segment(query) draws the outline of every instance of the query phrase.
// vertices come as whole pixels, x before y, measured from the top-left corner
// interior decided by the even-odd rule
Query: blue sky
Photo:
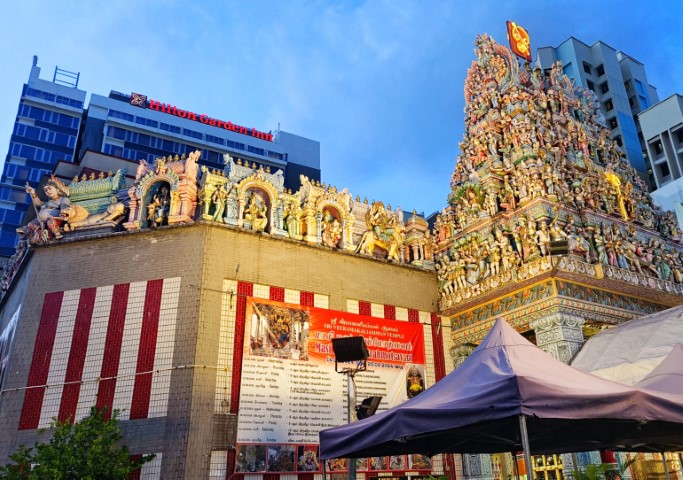
[[[320,141],[322,180],[357,195],[428,214],[444,207],[463,129],[463,81],[473,58],[474,35],[486,32],[505,44],[505,21],[511,19],[529,30],[533,47],[556,46],[571,35],[589,44],[600,40],[644,62],[650,83],[658,88],[660,100],[683,90],[683,2],[678,0],[632,1],[428,1],[381,0],[331,1],[313,0],[263,1],[38,1],[5,2],[0,9],[0,63],[2,70],[0,96],[0,155],[4,161],[22,86],[27,81],[33,55],[38,55],[43,78],[51,80],[55,66],[81,73],[79,88],[106,96],[110,90],[142,93],[187,109],[266,131],[277,128]]]

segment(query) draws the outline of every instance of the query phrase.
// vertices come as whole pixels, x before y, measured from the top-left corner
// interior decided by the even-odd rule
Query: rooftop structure
[[[170,154],[187,155],[199,148],[199,163],[212,169],[223,169],[223,154],[229,154],[244,161],[284,171],[284,187],[296,190],[300,185],[301,174],[312,180],[320,180],[320,143],[285,131],[267,132],[216,118],[211,115],[180,108],[174,103],[151,98],[139,93],[125,94],[113,91],[107,96],[91,94],[89,104],[85,106],[86,92],[77,89],[79,74],[57,68],[52,81],[39,79],[40,71],[35,57],[28,83],[24,87],[0,185],[0,257],[11,257],[18,242],[16,229],[25,223],[25,214],[33,215],[30,199],[25,190],[26,184],[36,189],[43,176],[50,174],[57,162],[78,162],[88,151],[99,152],[137,162],[154,163],[155,159]]]

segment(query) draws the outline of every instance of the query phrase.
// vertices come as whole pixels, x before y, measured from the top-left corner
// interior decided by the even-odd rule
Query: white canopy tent
[[[602,330],[588,340],[572,362],[571,366],[604,378],[632,385],[640,381],[663,361],[677,343],[683,339],[683,306],[677,306],[667,310],[631,320],[615,327]]]

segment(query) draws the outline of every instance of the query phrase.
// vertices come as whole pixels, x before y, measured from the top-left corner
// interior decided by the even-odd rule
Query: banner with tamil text
[[[242,368],[237,440],[245,454],[238,458],[237,471],[265,471],[266,463],[279,462],[275,471],[318,471],[317,459],[310,447],[318,443],[318,431],[348,422],[347,409],[347,377],[335,372],[335,358],[332,347],[332,338],[363,336],[369,351],[368,370],[355,375],[355,395],[358,405],[366,397],[383,396],[379,411],[384,410],[418,394],[425,388],[424,379],[425,352],[422,324],[418,323],[383,319],[354,314],[259,299],[249,298],[247,302],[243,364]],[[306,458],[299,458],[298,451],[303,448],[308,452]],[[287,452],[291,459],[284,460],[280,452]],[[277,458],[264,452],[279,452]],[[263,458],[255,452],[264,451]]]

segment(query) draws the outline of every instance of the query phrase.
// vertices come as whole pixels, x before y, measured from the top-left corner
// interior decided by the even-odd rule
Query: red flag
[[[529,33],[524,28],[511,21],[507,21],[507,28],[510,47],[513,53],[531,63],[532,58]]]

